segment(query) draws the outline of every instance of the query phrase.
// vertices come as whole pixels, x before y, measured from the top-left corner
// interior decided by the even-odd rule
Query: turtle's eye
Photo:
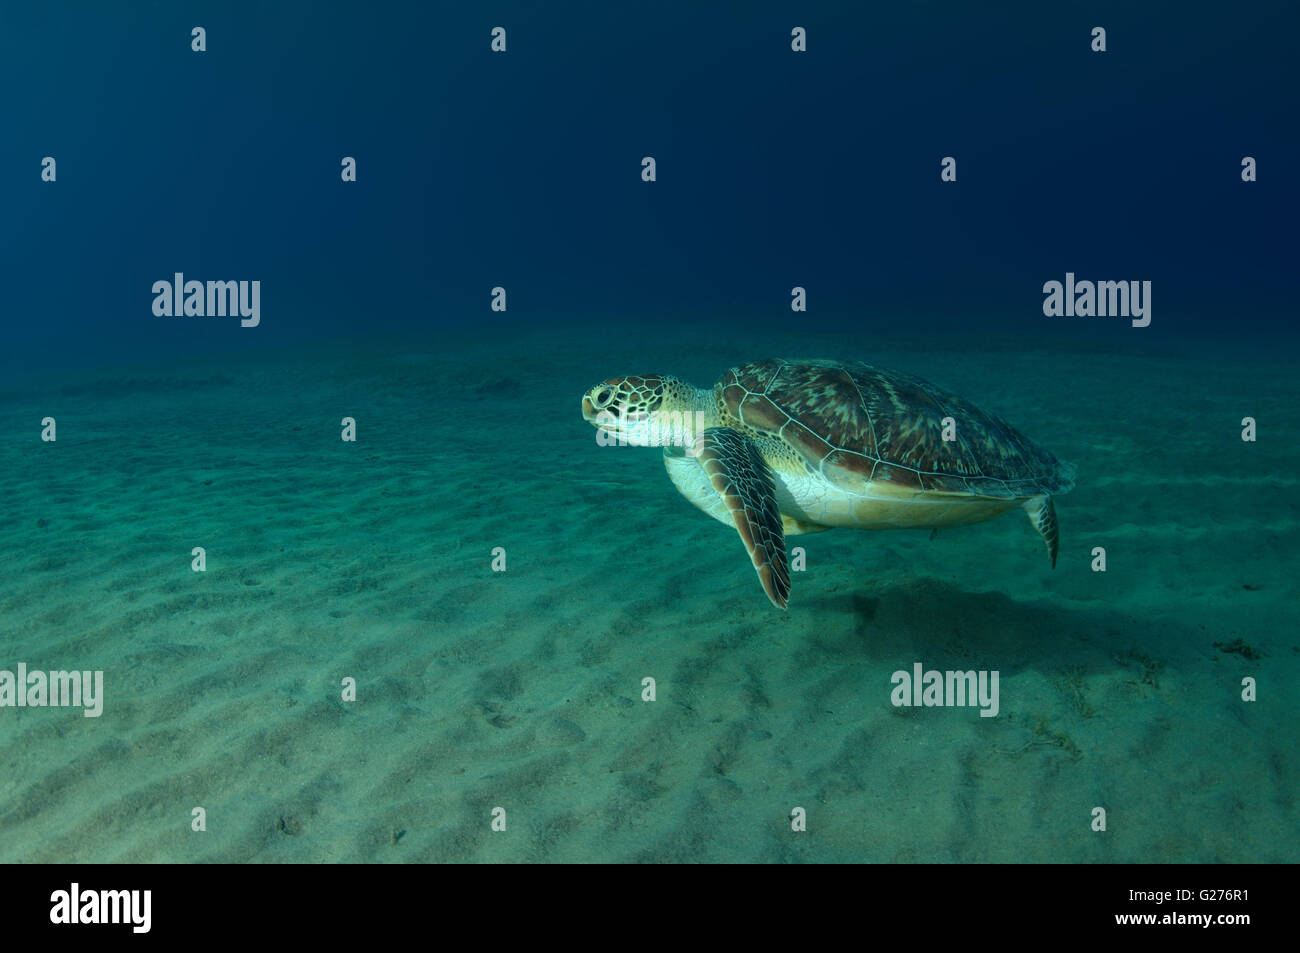
[[[612,400],[613,394],[612,388],[608,387],[604,387],[595,395],[594,402],[598,408],[603,408]]]

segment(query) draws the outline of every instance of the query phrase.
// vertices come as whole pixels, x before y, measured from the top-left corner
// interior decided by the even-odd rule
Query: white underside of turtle
[[[919,378],[855,362],[767,360],[728,370],[712,389],[695,388],[675,378],[653,375],[612,378],[590,389],[582,398],[584,420],[623,442],[661,445],[669,478],[686,500],[738,533],[768,597],[776,607],[786,608],[791,586],[784,537],[842,527],[865,529],[943,529],[985,521],[1022,507],[1044,539],[1054,567],[1059,533],[1052,498],[1073,487],[1074,470],[997,418]],[[667,420],[682,424],[674,428],[661,425]]]

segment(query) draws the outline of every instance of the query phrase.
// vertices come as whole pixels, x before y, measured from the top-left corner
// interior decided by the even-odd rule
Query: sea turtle
[[[676,378],[657,375],[615,377],[594,386],[582,398],[583,417],[599,429],[599,442],[662,446],[666,470],[679,491],[694,505],[739,532],[770,601],[785,609],[791,587],[784,536],[841,527],[938,529],[986,521],[1021,506],[1044,540],[1054,568],[1058,550],[1058,525],[1052,497],[1072,489],[1075,470],[998,418],[917,377],[852,361],[770,359],[748,363],[727,371],[711,389],[696,388]]]

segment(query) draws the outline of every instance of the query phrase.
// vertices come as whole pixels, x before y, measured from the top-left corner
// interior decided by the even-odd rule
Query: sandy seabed
[[[99,719],[61,708],[0,708],[0,862],[458,862],[594,861],[1077,862],[1294,861],[1298,845],[1296,538],[1300,445],[1279,435],[1300,402],[1300,387],[1284,363],[1189,352],[1138,355],[1110,347],[755,332],[746,339],[678,326],[609,342],[565,330],[502,333],[248,363],[112,369],[0,386],[0,668],[103,670],[106,708]],[[599,447],[577,409],[583,390],[616,373],[672,373],[704,386],[733,364],[766,356],[858,358],[918,374],[967,397],[1079,467],[1077,489],[1058,499],[1063,551],[1055,571],[1023,514],[945,533],[836,531],[796,538],[808,555],[786,613],[767,603],[736,535],[691,507],[672,489],[655,449]],[[893,707],[891,673],[919,662],[929,669],[998,670],[1001,709]],[[56,417],[58,442],[41,443],[38,422]],[[339,440],[342,417],[357,419],[357,443]],[[1241,441],[1242,417],[1258,419],[1259,440]],[[1258,701],[1241,701],[1244,677],[1258,679]],[[190,571],[193,547],[206,548],[206,572]],[[806,809],[807,831],[791,832],[793,808]],[[1107,572],[1092,571],[1094,546],[1106,549]],[[190,830],[194,807],[206,811],[207,832]],[[1094,807],[1106,809],[1107,831],[1091,830]],[[357,680],[357,701],[340,697],[346,677]],[[656,701],[641,700],[645,677],[656,679]],[[506,551],[506,572],[491,570],[495,547]]]

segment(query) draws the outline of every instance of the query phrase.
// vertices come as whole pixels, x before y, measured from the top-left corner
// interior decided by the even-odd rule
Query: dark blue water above
[[[808,311],[792,320],[881,331],[1093,336],[1136,348],[1183,335],[1293,349],[1297,131],[1294,112],[1296,8],[1284,3],[1227,4],[903,5],[672,2],[612,9],[603,4],[383,4],[7,5],[0,17],[0,83],[6,91],[0,193],[6,323],[0,368],[10,372],[88,362],[174,360],[481,324],[484,335],[512,322],[586,322],[616,334],[621,319],[789,323],[792,288],[806,288]],[[1153,322],[1139,332],[1121,318],[1045,318],[1042,285],[1070,273],[1082,280],[1152,282]],[[180,272],[188,279],[261,281],[261,325],[247,330],[230,318],[155,317],[151,286]],[[492,288],[506,288],[508,311],[490,311]],[[356,159],[357,182],[341,182],[340,162]],[[1257,160],[1257,182],[1242,182],[1242,158]],[[943,158],[956,159],[956,182],[940,181]],[[791,50],[793,28],[806,29],[807,52]],[[191,50],[193,27],[206,29],[206,52]],[[41,181],[44,157],[56,159],[57,181]],[[506,29],[506,52],[490,49],[496,26]],[[642,158],[655,159],[656,181],[642,181]],[[1106,52],[1091,49],[1096,26],[1106,29]]]

